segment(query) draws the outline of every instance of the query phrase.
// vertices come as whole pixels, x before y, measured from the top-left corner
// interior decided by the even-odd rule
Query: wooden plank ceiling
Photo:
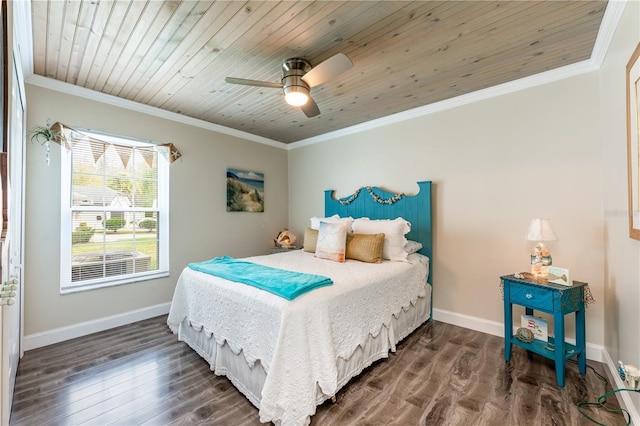
[[[304,139],[563,66],[590,58],[607,1],[195,1],[76,1],[32,1],[35,73],[79,86],[287,143]],[[354,67],[331,81],[313,88],[311,93],[322,114],[309,119],[297,108],[285,104],[281,89],[226,84],[225,76],[280,82],[282,61],[291,57],[304,57],[315,65],[341,51],[352,60]]]

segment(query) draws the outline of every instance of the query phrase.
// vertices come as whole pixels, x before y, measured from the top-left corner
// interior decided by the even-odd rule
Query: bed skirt
[[[251,367],[241,353],[235,353],[226,343],[218,344],[213,336],[204,332],[202,327],[193,327],[186,317],[179,326],[178,339],[184,342],[199,354],[202,358],[208,362],[212,371],[217,375],[227,376],[237,389],[247,397],[249,401],[259,409],[262,391],[267,373],[258,359]],[[407,310],[402,310],[398,317],[393,316],[390,327],[383,326],[377,336],[369,335],[364,344],[357,346],[348,359],[338,358],[336,362],[338,374],[338,391],[353,378],[377,360],[388,357],[389,352],[395,352],[395,345],[407,336],[430,318],[431,290],[427,289],[426,296],[418,298],[415,305],[411,305]],[[325,394],[317,387],[317,405],[334,396]]]

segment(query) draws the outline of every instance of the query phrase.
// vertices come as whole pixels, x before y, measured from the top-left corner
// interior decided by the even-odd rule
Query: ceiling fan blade
[[[281,88],[283,87],[281,83],[277,83],[264,81],[245,79],[242,78],[226,77],[225,80],[228,83],[234,84],[254,86],[274,88]]]
[[[301,78],[311,87],[312,87],[322,84],[334,78],[340,74],[352,68],[353,64],[349,58],[342,53],[338,53],[314,67]]]
[[[305,115],[309,118],[311,118],[320,114],[320,111],[318,106],[314,100],[310,97],[309,97],[308,101],[303,105],[302,104],[301,108]]]

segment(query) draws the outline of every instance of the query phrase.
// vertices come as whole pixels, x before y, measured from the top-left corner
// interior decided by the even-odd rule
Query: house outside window
[[[169,162],[154,144],[110,135],[84,131],[66,133],[68,149],[62,149],[61,246],[61,294],[169,276],[168,228],[169,182]]]

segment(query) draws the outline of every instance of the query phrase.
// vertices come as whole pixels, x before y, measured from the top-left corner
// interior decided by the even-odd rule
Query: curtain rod
[[[79,132],[85,132],[93,134],[97,136],[105,137],[110,138],[117,138],[121,139],[128,140],[140,143],[153,144],[151,145],[159,146],[163,145],[162,143],[150,140],[147,140],[124,136],[114,134],[85,128],[73,126],[68,126],[70,130],[75,130]],[[110,140],[106,142],[111,142]]]

